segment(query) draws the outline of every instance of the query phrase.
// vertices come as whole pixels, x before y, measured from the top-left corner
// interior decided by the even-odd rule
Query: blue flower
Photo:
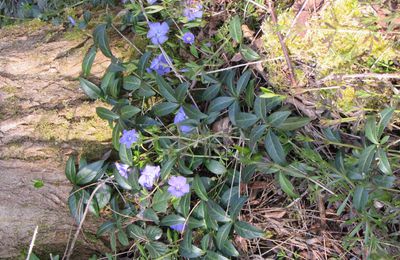
[[[182,38],[184,42],[185,43],[189,44],[193,44],[195,39],[195,38],[194,34],[190,32],[186,32],[182,37]]]
[[[123,133],[120,139],[120,144],[124,144],[127,148],[131,148],[132,144],[138,141],[139,135],[135,129],[133,129],[129,131],[125,130],[123,130]]]
[[[202,18],[203,13],[202,8],[203,8],[201,4],[199,3],[192,3],[192,1],[188,0],[190,1],[186,1],[186,3],[187,7],[183,10],[183,15],[189,20],[187,21],[192,21],[198,18]]]
[[[186,178],[182,176],[171,176],[169,180],[168,179],[168,184],[170,185],[168,188],[168,192],[172,195],[177,198],[181,197],[188,193],[190,191],[190,187],[188,183],[186,182]]]
[[[68,19],[72,26],[75,26],[76,25],[76,21],[70,16],[68,16]]]
[[[147,0],[147,3],[151,5],[152,5],[158,1],[156,0]]]
[[[156,22],[154,23],[150,22],[149,25],[150,28],[147,34],[147,38],[151,39],[151,42],[155,45],[159,45],[167,41],[168,40],[168,36],[167,35],[169,30],[169,26],[168,25],[166,22],[161,22],[163,23]]]
[[[170,228],[181,233],[183,232],[185,228],[185,224],[183,223],[178,223],[180,224],[171,225]]]
[[[154,183],[154,182],[160,175],[160,166],[154,166],[146,165],[144,169],[141,171],[141,175],[138,180],[139,184],[148,189],[150,189],[153,187]]]
[[[128,171],[129,165],[124,164],[120,163],[115,163],[116,168],[121,176],[125,178],[128,178]]]
[[[174,120],[174,124],[178,125],[180,130],[184,133],[186,134],[190,132],[195,128],[193,127],[188,125],[184,125],[180,124],[182,122],[188,119],[188,118],[184,111],[182,107],[178,110],[178,111],[176,115],[175,116]]]
[[[170,72],[171,70],[170,66],[169,66],[165,57],[163,54],[160,54],[160,55],[156,57],[153,59],[149,68],[147,68],[147,72],[152,73],[150,72],[154,71],[161,76]]]

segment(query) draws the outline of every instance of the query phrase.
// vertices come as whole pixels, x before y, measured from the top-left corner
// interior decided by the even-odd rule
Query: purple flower
[[[185,228],[185,224],[183,223],[178,223],[180,224],[171,225],[170,228],[181,233],[183,232]]]
[[[116,168],[121,176],[125,178],[128,178],[128,171],[129,165],[124,164],[120,163],[115,163]]]
[[[190,188],[189,184],[187,183],[186,182],[186,178],[181,176],[173,176],[169,179],[168,184],[170,185],[168,188],[168,192],[172,195],[178,198],[183,196],[184,195],[189,192]]]
[[[161,76],[170,72],[171,70],[164,55],[162,54],[161,54],[153,59],[149,68],[147,68],[147,72],[151,73],[152,71],[156,71],[157,74],[161,75]]]
[[[120,139],[120,144],[124,144],[127,148],[131,148],[132,144],[138,141],[139,136],[136,130],[134,129],[131,130],[127,131],[128,130],[123,130],[123,133],[121,138]]]
[[[168,25],[166,22],[161,22],[163,23],[156,22],[154,23],[150,22],[149,25],[150,28],[147,34],[147,38],[151,39],[151,42],[155,45],[159,45],[167,41],[168,40],[168,36],[167,35],[169,30],[169,26]]]
[[[156,0],[147,0],[147,3],[151,5],[152,5],[158,1]]]
[[[182,107],[178,110],[178,111],[176,115],[175,114],[174,123],[175,124],[179,125],[179,129],[185,134],[189,133],[190,132],[195,128],[193,127],[188,125],[184,125],[180,124],[182,122],[188,119],[188,118],[184,111]]]
[[[184,42],[185,43],[189,44],[193,44],[195,39],[195,38],[194,34],[190,32],[186,32],[183,36],[182,38]]]
[[[186,7],[183,11],[183,15],[189,20],[187,21],[192,21],[198,18],[202,18],[203,13],[202,8],[203,8],[201,3],[197,3],[190,0],[186,1]]]
[[[70,16],[68,16],[68,19],[72,26],[75,26],[76,25],[76,21]]]
[[[148,189],[150,189],[153,187],[154,183],[154,182],[160,175],[160,167],[158,166],[154,166],[146,165],[144,169],[141,171],[141,175],[138,180],[139,184]]]

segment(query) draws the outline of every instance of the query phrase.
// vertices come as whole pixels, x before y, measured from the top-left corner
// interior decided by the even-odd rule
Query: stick
[[[292,86],[293,87],[297,87],[297,82],[296,82],[294,70],[290,59],[288,50],[283,38],[283,36],[279,30],[276,31],[282,50],[284,54],[285,59],[288,66],[290,79]],[[269,6],[272,20],[275,27],[277,27],[278,23],[277,17],[275,11],[274,4],[272,0],[271,0],[269,1],[268,2]]]
[[[30,245],[26,260],[29,260],[32,253],[33,248],[34,246],[34,242],[35,242],[38,231],[38,226],[36,226]]]

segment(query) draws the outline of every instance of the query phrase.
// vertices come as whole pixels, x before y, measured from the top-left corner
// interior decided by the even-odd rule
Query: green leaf
[[[204,101],[209,101],[213,99],[217,96],[220,91],[220,86],[219,84],[215,84],[206,88],[206,90],[202,93],[201,100]]]
[[[248,107],[253,108],[254,104],[254,97],[255,97],[254,93],[255,83],[255,79],[252,79],[249,84],[245,92],[245,101]]]
[[[86,54],[83,60],[82,64],[82,68],[83,76],[86,77],[90,74],[91,68],[97,52],[97,48],[94,46],[92,46],[88,52]]]
[[[182,83],[177,87],[175,91],[176,93],[176,97],[179,103],[183,103],[185,101],[188,91],[188,83],[184,82],[185,83]]]
[[[273,161],[281,165],[287,164],[286,163],[286,156],[284,152],[283,147],[280,142],[279,138],[275,135],[273,131],[269,130],[264,142],[266,151]]]
[[[112,251],[116,251],[116,246],[117,242],[116,239],[115,232],[111,232],[110,235],[110,246],[112,250]]]
[[[203,183],[198,175],[195,175],[193,182],[193,187],[196,194],[199,198],[205,201],[208,201],[207,193]]]
[[[382,134],[383,134],[384,130],[388,124],[394,112],[394,108],[385,108],[380,114],[381,118],[379,122],[378,121],[377,135],[379,139]]]
[[[241,21],[239,16],[237,15],[233,17],[229,24],[229,28],[230,34],[233,40],[234,40],[238,43],[241,43],[242,41],[243,35],[241,27]]]
[[[119,96],[120,90],[120,86],[119,81],[120,83],[120,78],[118,78],[114,79],[111,83],[110,81],[110,86],[108,87],[108,91],[111,96],[115,98],[117,98]]]
[[[117,234],[118,240],[120,242],[122,246],[127,246],[129,245],[129,241],[126,233],[121,229],[120,229]]]
[[[140,57],[138,65],[138,71],[141,76],[145,73],[147,65],[148,62],[151,56],[152,52],[146,52]]]
[[[84,199],[83,197],[85,192],[87,192],[85,190],[81,190],[79,191],[73,190],[70,194],[70,195],[68,199],[68,206],[71,214],[74,218],[77,224],[81,222],[84,210],[84,202],[83,204]]]
[[[257,146],[258,142],[264,134],[267,127],[266,125],[258,125],[254,127],[253,128],[250,133],[249,147],[252,153],[253,152],[257,152]]]
[[[151,258],[152,259],[160,258],[168,252],[168,247],[164,243],[156,241],[150,241],[150,242],[145,244],[145,247],[148,251]]]
[[[245,90],[248,84],[252,73],[251,70],[248,70],[242,74],[237,83],[237,93],[240,94]]]
[[[392,174],[392,170],[386,153],[382,148],[379,148],[377,153],[378,165],[379,169],[384,173],[390,175]]]
[[[203,113],[197,108],[193,106],[188,104],[184,104],[183,107],[183,109],[188,118],[196,120],[200,120],[208,117],[207,116],[207,115]]]
[[[211,251],[207,251],[207,253],[205,257],[205,260],[229,260],[229,259],[215,252]]]
[[[234,225],[234,229],[237,233],[239,235],[244,238],[251,239],[263,237],[264,233],[263,231],[246,222],[241,221],[237,221]]]
[[[278,175],[278,178],[280,186],[285,193],[289,195],[289,196],[293,198],[297,198],[299,197],[298,194],[295,193],[295,191],[294,187],[290,181],[284,174],[280,172]]]
[[[101,107],[97,107],[96,110],[97,115],[102,119],[107,120],[115,120],[119,119],[119,115],[113,112],[108,109]]]
[[[93,33],[95,43],[100,49],[105,56],[109,58],[113,57],[113,55],[110,49],[109,42],[106,29],[107,29],[107,25],[105,24],[99,24],[95,29]]]
[[[356,210],[360,212],[364,210],[366,205],[367,205],[369,195],[367,190],[365,187],[361,186],[357,186],[354,192],[353,199],[353,204]]]
[[[199,257],[205,253],[199,248],[193,245],[192,244],[192,232],[185,232],[182,242],[180,243],[179,252],[180,256],[187,258],[195,258]]]
[[[113,171],[115,179],[117,182],[123,189],[130,190],[132,189],[132,186],[131,186],[126,178],[120,175],[121,174],[117,171],[119,170],[114,169],[114,171]]]
[[[240,52],[243,58],[247,61],[255,61],[260,59],[261,58],[260,55],[248,46],[246,45],[242,45],[240,49]]]
[[[124,119],[129,119],[133,117],[135,115],[141,111],[139,108],[129,105],[125,105],[127,106],[122,107],[121,112],[121,118]]]
[[[146,237],[146,233],[144,229],[134,224],[131,224],[127,226],[127,232],[129,237],[134,239],[141,240],[146,240],[147,236]]]
[[[155,115],[161,117],[161,116],[165,116],[172,113],[173,112],[179,107],[179,104],[170,102],[162,102],[164,103],[160,103],[154,106],[153,107],[152,109]]]
[[[371,116],[367,118],[365,128],[365,134],[368,139],[373,143],[375,144],[379,144],[378,136],[377,133],[375,117]]]
[[[235,98],[233,97],[221,96],[223,97],[218,97],[212,101],[210,103],[208,110],[209,113],[214,112],[219,112],[224,109],[226,108],[234,102]]]
[[[363,150],[358,161],[358,169],[359,173],[363,174],[367,174],[368,173],[371,171],[371,164],[374,158],[376,146],[375,145],[371,145],[369,146]]]
[[[160,175],[162,180],[164,180],[168,175],[171,171],[176,162],[176,157],[174,156],[170,158],[169,158],[166,163],[163,164],[161,168]]]
[[[265,122],[267,122],[267,99],[259,98],[261,97],[256,97],[254,104],[254,111],[257,116]]]
[[[218,228],[218,231],[216,237],[216,244],[219,249],[222,249],[224,242],[227,240],[232,227],[232,223],[227,223],[222,226]]]
[[[65,173],[65,174],[67,178],[72,184],[76,184],[76,174],[75,159],[72,155],[68,160],[66,164]]]
[[[221,206],[211,200],[208,200],[207,203],[207,208],[209,216],[213,219],[219,222],[227,222],[231,221],[231,219],[222,208]]]
[[[87,165],[81,168],[78,172],[76,178],[76,183],[79,185],[83,185],[89,183],[94,180],[97,175],[101,170],[104,163],[104,160],[100,160],[100,161],[95,162]]]
[[[103,95],[102,90],[96,86],[96,85],[89,81],[83,78],[79,78],[80,84],[81,89],[84,91],[86,95],[92,99],[98,99],[102,97]]]
[[[291,111],[279,111],[272,113],[267,119],[268,123],[273,127],[278,127],[288,118],[291,113]]]
[[[191,195],[191,193],[190,192],[181,197],[180,199],[178,207],[178,212],[182,214],[184,217],[188,217],[190,209]]]
[[[155,78],[159,88],[160,94],[170,102],[177,102],[176,95],[175,91],[172,88],[162,77],[157,74],[156,74]]]
[[[160,189],[158,189],[155,193],[153,197],[152,204],[152,208],[157,212],[165,213],[167,209],[169,200],[170,200],[171,196],[169,193]]]
[[[99,209],[100,210],[104,208],[109,202],[111,198],[111,196],[112,190],[110,186],[104,184],[104,185],[101,186],[95,194],[95,198],[96,198]]]
[[[171,214],[171,215],[166,216],[161,220],[160,225],[163,226],[169,226],[169,227],[173,225],[180,224],[186,223],[185,222],[185,218],[184,218],[181,216],[175,214]]]
[[[125,144],[121,144],[119,150],[119,156],[120,158],[123,163],[128,165],[131,166],[133,165],[133,158],[132,151],[131,149],[126,147]]]
[[[211,172],[215,174],[220,175],[224,174],[227,170],[224,165],[220,162],[215,160],[209,160],[205,162],[205,164],[206,168]]]
[[[247,197],[243,196],[234,201],[229,204],[229,209],[228,211],[234,221],[237,218],[243,207],[245,203],[248,199]]]
[[[120,138],[120,134],[122,129],[120,124],[118,123],[116,123],[113,129],[112,134],[112,142],[114,147],[118,152],[120,145],[120,141],[119,143]]]
[[[222,253],[224,253],[226,255],[234,257],[238,257],[240,255],[238,251],[236,249],[231,241],[228,240],[224,242],[221,249]]]
[[[123,88],[126,90],[130,91],[134,91],[140,88],[142,82],[141,79],[135,76],[128,76],[123,78]]]
[[[115,229],[116,226],[114,222],[112,221],[108,221],[104,223],[97,229],[97,231],[96,235],[99,237],[103,235],[105,233]]]
[[[281,130],[290,131],[295,130],[304,126],[308,124],[311,120],[310,118],[302,117],[288,117],[285,122],[284,122],[275,128],[277,128]]]
[[[151,208],[147,208],[143,213],[143,218],[151,221],[157,224],[158,225],[160,221],[159,220],[157,213],[152,209]]]
[[[148,239],[152,240],[156,240],[160,239],[163,233],[161,229],[159,227],[153,226],[147,226],[145,232]]]
[[[241,128],[245,129],[251,126],[252,126],[259,120],[257,116],[251,113],[247,113],[241,112],[242,113],[238,113],[236,117],[236,125]]]
[[[236,118],[239,112],[240,112],[240,108],[239,103],[236,99],[229,107],[228,109],[228,113],[229,119],[232,123],[232,124],[236,125]]]

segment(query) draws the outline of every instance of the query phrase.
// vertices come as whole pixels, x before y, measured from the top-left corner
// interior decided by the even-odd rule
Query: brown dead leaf
[[[239,236],[235,236],[234,241],[234,243],[239,250],[243,252],[248,252],[248,246],[247,241],[246,239]]]
[[[279,219],[283,218],[286,214],[287,213],[286,210],[280,209],[282,210],[278,210],[264,213],[263,216],[267,218],[270,218]]]
[[[241,54],[239,53],[237,53],[232,57],[231,62],[237,62],[242,60],[243,58]]]
[[[249,39],[251,42],[254,38],[254,36],[255,32],[250,29],[246,24],[243,24],[241,27],[243,34],[244,38]]]

